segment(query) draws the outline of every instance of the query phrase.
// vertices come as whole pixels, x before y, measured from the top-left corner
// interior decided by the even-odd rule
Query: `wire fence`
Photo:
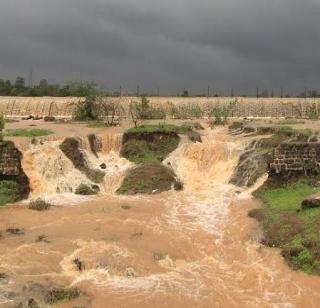
[[[243,117],[266,118],[272,117],[299,118],[310,118],[312,114],[317,113],[320,108],[320,98],[245,98],[241,97],[237,98],[220,97],[216,98],[196,98],[190,97],[186,98],[178,97],[149,97],[150,105],[157,108],[161,108],[165,111],[167,118],[174,118],[178,117],[191,118],[199,118],[206,117],[208,111],[214,108],[223,108],[232,104],[229,117]],[[58,97],[0,97],[0,112],[2,112],[8,117],[19,117],[31,115],[38,116],[71,117],[75,108],[77,103],[84,98],[68,97],[64,98]],[[122,106],[120,116],[125,118],[130,117],[129,110],[130,102],[139,101],[139,97],[128,97],[124,96],[119,98],[111,97],[107,99]]]

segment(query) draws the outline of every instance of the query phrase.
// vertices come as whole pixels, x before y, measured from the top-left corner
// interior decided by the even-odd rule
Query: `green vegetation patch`
[[[282,254],[290,266],[296,270],[301,270],[308,273],[320,274],[320,208],[316,208],[305,210],[301,210],[301,204],[304,199],[315,192],[313,185],[307,182],[301,180],[294,183],[287,184],[281,187],[276,188],[264,187],[254,194],[263,200],[264,204],[263,208],[252,210],[248,215],[256,218],[261,222],[264,229],[264,236],[263,243],[269,246],[282,248]]]
[[[47,210],[54,205],[51,204],[43,199],[39,198],[38,199],[30,201],[28,205],[28,209],[38,211],[43,211]]]
[[[192,137],[195,139],[198,137],[190,125],[177,126],[168,124],[162,125],[149,125],[141,126],[130,129],[124,134],[122,142],[121,155],[131,161],[139,165],[139,166],[130,170],[117,192],[119,194],[127,194],[131,195],[140,193],[147,194],[158,193],[170,190],[173,186],[177,191],[183,188],[182,184],[176,180],[174,172],[160,163],[179,146],[180,138],[178,134],[182,133],[186,134],[195,133]]]
[[[147,194],[158,193],[170,190],[172,186],[179,187],[179,185],[175,178],[173,171],[160,164],[146,164],[137,167],[130,170],[128,174],[124,180],[121,186],[117,191],[117,193],[122,195]]]
[[[170,133],[185,134],[190,131],[192,131],[192,125],[185,124],[180,126],[175,125],[171,124],[161,124],[157,125],[143,125],[131,128],[126,131],[129,133],[166,133],[164,132]]]
[[[121,152],[122,156],[126,157],[129,160],[137,164],[150,163],[160,163],[160,159],[157,156],[154,149],[151,144],[144,140],[128,140],[130,141],[126,142],[122,148]]]
[[[46,136],[54,133],[50,130],[42,129],[8,129],[4,131],[4,136],[11,137],[35,137]]]
[[[99,191],[99,187],[96,185],[94,185],[90,186],[85,184],[81,184],[76,188],[75,193],[75,194],[80,195],[96,195]]]
[[[69,288],[71,289],[53,289],[49,291],[47,295],[46,302],[51,305],[66,301],[70,301],[80,296],[80,292],[78,289],[74,288]]]
[[[193,127],[201,127],[196,124],[185,124],[178,126],[169,124],[157,125],[146,125],[135,127],[130,129],[124,134],[121,155],[131,161],[138,164],[147,163],[160,163],[172,152],[178,147],[180,140],[178,134],[185,134],[194,142],[201,142],[201,137],[199,133],[193,130]]]
[[[1,180],[0,183],[0,206],[3,206],[8,203],[14,202],[19,200],[19,191],[18,184],[14,181],[5,180]]]

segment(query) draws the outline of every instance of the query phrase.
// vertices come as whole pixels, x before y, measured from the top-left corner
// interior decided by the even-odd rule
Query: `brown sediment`
[[[14,290],[22,290],[22,286],[32,282],[43,284],[47,281],[66,287],[75,287],[80,290],[88,307],[126,307],[131,308],[154,307],[317,307],[320,300],[319,278],[292,271],[288,268],[277,250],[264,247],[259,244],[260,231],[257,222],[247,216],[249,210],[258,206],[257,201],[251,198],[249,192],[231,185],[227,184],[243,147],[242,140],[237,141],[223,130],[206,131],[202,143],[184,143],[163,162],[172,166],[177,175],[185,181],[185,190],[181,192],[171,191],[152,196],[127,196],[103,195],[78,204],[66,204],[61,207],[54,207],[46,212],[29,211],[23,204],[0,210],[0,230],[19,228],[24,230],[24,234],[15,237],[4,234],[0,240],[0,272],[6,274],[6,278],[0,282],[0,303],[8,304],[8,294]],[[47,241],[37,241],[38,237],[44,235]],[[64,303],[64,307],[73,307],[75,303]],[[81,271],[74,260],[81,262]],[[12,301],[16,298],[11,293]]]

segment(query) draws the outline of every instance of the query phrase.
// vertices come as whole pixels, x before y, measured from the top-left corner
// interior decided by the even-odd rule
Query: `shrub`
[[[51,290],[47,293],[46,300],[47,303],[52,305],[58,303],[62,301],[69,301],[74,299],[80,296],[80,294],[79,290],[75,288],[67,289],[59,289],[55,288]]]
[[[38,199],[30,201],[28,205],[28,208],[32,210],[41,211],[47,210],[52,206],[53,206],[52,204],[40,198],[38,198]]]
[[[212,108],[209,108],[208,113],[209,121],[209,125],[212,127],[219,125],[223,125],[227,124],[228,120],[228,119],[234,108],[237,103],[237,99],[231,102],[230,102],[225,106],[216,106]]]
[[[99,120],[101,115],[100,116],[100,111],[97,104],[96,97],[95,95],[90,95],[86,97],[84,101],[79,101],[77,104],[73,114],[73,119],[78,121],[82,121]]]
[[[226,110],[224,106],[223,108],[216,107],[212,109],[209,114],[210,119],[209,123],[210,127],[218,126],[220,125],[224,125],[227,123],[227,119],[228,115],[227,108]]]
[[[131,102],[129,106],[129,111],[130,115],[135,127],[137,126],[139,121],[143,120],[154,119],[165,119],[166,117],[166,112],[164,108],[160,107],[154,107],[150,106],[150,102],[146,97],[142,96],[140,102]]]
[[[319,114],[318,107],[316,103],[315,103],[311,105],[310,108],[309,113],[308,115],[309,119],[314,120],[318,120],[319,118]]]
[[[85,184],[81,184],[76,188],[75,193],[75,194],[80,195],[96,195],[99,191],[99,187],[96,185],[90,187],[89,185]]]

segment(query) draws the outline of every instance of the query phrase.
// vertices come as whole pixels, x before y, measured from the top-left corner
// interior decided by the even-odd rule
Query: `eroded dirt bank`
[[[0,241],[0,272],[6,274],[6,278],[0,280],[0,301],[3,307],[12,307],[21,301],[25,305],[27,298],[41,296],[41,291],[35,284],[43,285],[54,284],[77,287],[84,294],[75,301],[58,305],[60,307],[162,307],[317,307],[320,300],[320,278],[290,271],[277,250],[266,248],[258,244],[259,230],[256,221],[247,217],[248,210],[257,207],[256,201],[250,199],[249,193],[227,183],[237,162],[244,145],[239,137],[230,137],[225,130],[205,131],[202,143],[183,143],[163,162],[171,165],[175,172],[184,182],[184,192],[172,191],[152,196],[117,197],[110,193],[78,203],[70,202],[45,212],[29,211],[23,204],[1,209],[0,228],[3,232]],[[24,234],[14,235],[4,232],[9,228],[21,228]]]

